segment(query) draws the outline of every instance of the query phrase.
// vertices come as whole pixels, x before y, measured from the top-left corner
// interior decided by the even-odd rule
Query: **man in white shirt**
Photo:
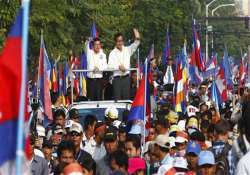
[[[114,49],[110,52],[108,66],[111,69],[115,69],[120,71],[114,71],[113,76],[114,76],[113,83],[113,91],[114,99],[117,100],[129,99],[130,97],[130,80],[129,73],[128,69],[130,69],[130,58],[136,50],[140,43],[140,35],[137,29],[133,29],[134,33],[135,41],[129,46],[124,46],[124,38],[122,34],[121,33],[117,33],[114,38],[116,44]]]
[[[93,71],[87,73],[87,95],[90,100],[95,101],[101,100],[102,96],[102,86],[103,70],[107,69],[107,62],[106,55],[103,51],[101,47],[101,42],[99,38],[94,38],[92,42],[93,42],[93,49],[90,49],[89,46],[88,41],[86,45],[87,61],[87,69]]]

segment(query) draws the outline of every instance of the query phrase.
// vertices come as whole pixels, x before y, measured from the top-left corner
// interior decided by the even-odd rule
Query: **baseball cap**
[[[120,126],[121,122],[122,121],[116,120],[112,122],[112,126],[117,127],[115,128],[119,129],[119,124]]]
[[[37,125],[36,128],[38,136],[43,137],[47,136],[45,134],[45,128],[43,126],[39,125]]]
[[[198,164],[199,166],[206,165],[206,164],[213,165],[215,164],[215,160],[214,155],[211,151],[201,151],[198,157]]]
[[[201,147],[200,146],[197,142],[193,141],[189,141],[187,144],[186,154],[187,153],[193,153],[198,156],[199,156],[200,150],[201,152]]]
[[[63,128],[59,125],[55,125],[55,127],[53,129],[53,133],[55,134],[64,133],[64,132]]]
[[[191,118],[189,119],[187,124],[187,128],[198,128],[198,122],[197,118],[193,117],[189,117]]]
[[[70,132],[73,132],[82,133],[83,131],[82,127],[80,123],[74,122],[71,127],[70,130]]]
[[[105,131],[106,127],[106,124],[105,123],[101,121],[97,121],[95,128],[95,132],[104,131]]]
[[[188,142],[188,136],[186,132],[180,131],[178,133],[177,131],[176,138],[175,142],[177,143],[181,143]]]
[[[132,124],[131,130],[130,128],[129,134],[141,134],[142,132],[142,126],[139,124],[134,124],[133,126]]]
[[[167,135],[166,135],[161,134],[157,136],[154,142],[156,144],[161,147],[165,148],[169,148],[169,144],[168,140],[169,140]]]
[[[66,120],[65,123],[65,128],[71,128],[71,127],[74,122],[73,120]]]
[[[188,166],[187,160],[183,157],[175,157],[173,166],[176,168],[188,169],[187,165]]]
[[[83,175],[82,170],[81,164],[80,166],[78,163],[71,163],[65,167],[63,171],[63,174],[66,175],[74,175],[72,174],[77,175]]]
[[[126,124],[125,123],[121,123],[119,127],[119,132],[124,133],[126,132]]]
[[[160,166],[157,172],[157,175],[175,175],[176,173],[176,171],[172,165],[166,164],[164,164]]]
[[[105,117],[115,120],[118,119],[118,110],[114,107],[110,107],[106,109],[105,112]]]
[[[117,135],[115,131],[111,129],[108,129],[105,134],[104,139],[105,142],[111,142],[117,140]]]
[[[179,126],[175,124],[173,125],[171,125],[169,131],[169,133],[174,132],[180,131]]]
[[[179,120],[178,125],[180,131],[185,131],[186,120]]]
[[[168,137],[168,141],[170,145],[170,148],[172,148],[176,147],[175,142],[175,137]]]
[[[128,173],[131,174],[137,171],[138,170],[145,170],[146,168],[146,164],[144,159],[137,157],[139,158],[130,158],[128,164]]]
[[[177,123],[178,119],[178,116],[176,112],[172,111],[171,111],[167,114],[166,118],[168,119],[169,123]]]

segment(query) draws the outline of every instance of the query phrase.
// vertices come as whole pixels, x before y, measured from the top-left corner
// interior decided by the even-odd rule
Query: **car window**
[[[84,125],[84,120],[87,115],[92,114],[90,115],[94,115],[98,118],[96,119],[99,120],[104,121],[105,115],[104,117],[106,108],[90,108],[88,109],[77,109],[79,110],[80,120],[81,124]],[[123,108],[117,108],[119,115],[119,120],[122,120],[122,116],[123,112],[127,109]]]

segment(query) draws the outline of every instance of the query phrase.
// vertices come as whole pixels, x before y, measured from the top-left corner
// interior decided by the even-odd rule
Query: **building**
[[[240,16],[250,16],[250,0],[235,0],[236,6],[237,9]]]

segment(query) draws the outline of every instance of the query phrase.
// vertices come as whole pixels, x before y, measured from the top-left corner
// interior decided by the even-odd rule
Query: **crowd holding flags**
[[[2,173],[3,167],[7,163],[15,159],[17,140],[17,125],[19,110],[18,106],[20,105],[21,95],[25,96],[27,92],[22,94],[21,89],[23,78],[21,63],[22,59],[27,59],[22,57],[22,29],[22,22],[23,12],[21,8],[18,14],[15,22],[9,34],[4,48],[1,55],[0,62],[0,81],[5,83],[0,83],[0,91],[5,98],[0,98],[0,134],[3,144],[0,144],[0,174]],[[182,50],[178,53],[175,72],[171,69],[166,68],[166,75],[169,81],[175,83],[175,112],[186,112],[188,88],[189,83],[201,84],[206,74],[212,75],[211,98],[214,103],[217,110],[219,110],[219,106],[222,102],[226,102],[228,98],[228,92],[233,89],[232,71],[229,69],[230,65],[227,49],[221,61],[217,64],[217,54],[213,54],[211,58],[206,65],[202,55],[200,39],[196,28],[194,19],[193,30],[193,48],[189,60],[188,58],[186,42],[185,42]],[[74,84],[74,91],[77,96],[87,96],[86,85],[86,73],[74,73],[74,82],[70,82],[70,76],[72,76],[72,70],[81,69],[87,69],[87,60],[85,52],[83,50],[81,57],[71,56],[70,63],[66,61],[60,63],[56,62],[52,67],[46,50],[44,38],[41,34],[38,81],[34,83],[34,91],[33,96],[39,96],[40,102],[44,110],[45,115],[49,120],[53,120],[51,107],[52,105],[50,91],[59,95],[62,99],[62,103],[65,107],[69,102],[68,88]],[[154,46],[153,44],[145,61],[143,75],[138,88],[128,117],[128,121],[142,120],[145,123],[144,127],[150,128],[150,97],[149,86],[153,84],[150,66],[151,59],[154,58]],[[243,87],[247,76],[247,65],[243,59],[240,61],[239,78],[239,87]],[[170,34],[167,30],[166,39],[166,44],[164,49],[163,60],[164,64],[166,65],[170,56]],[[95,23],[92,24],[91,35],[92,39],[99,37]],[[6,145],[12,145],[7,148]],[[25,114],[25,122],[27,118]],[[92,47],[89,42],[89,47]]]

